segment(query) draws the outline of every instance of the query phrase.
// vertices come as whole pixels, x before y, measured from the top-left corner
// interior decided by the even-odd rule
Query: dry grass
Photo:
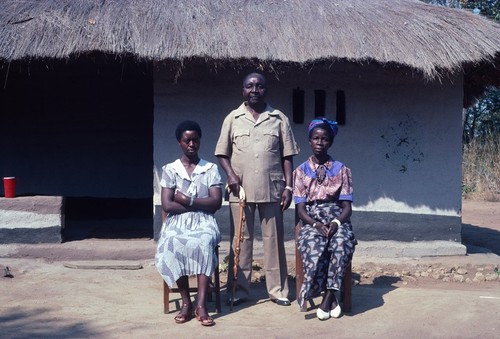
[[[477,198],[496,202],[500,201],[500,136],[492,136],[488,137],[475,139],[469,144],[464,146],[462,166],[463,175],[462,182],[462,192],[465,198]]]

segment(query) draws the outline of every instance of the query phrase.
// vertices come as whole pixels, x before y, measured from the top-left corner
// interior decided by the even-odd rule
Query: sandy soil
[[[173,324],[174,313],[163,315],[161,280],[153,265],[154,242],[148,239],[112,240],[89,239],[58,244],[18,245],[0,245],[0,274],[8,265],[14,278],[0,277],[0,337],[18,338],[37,337],[138,337],[166,335],[179,338],[180,327]],[[357,337],[364,336],[394,338],[406,335],[413,337],[491,337],[498,331],[497,320],[500,312],[499,279],[487,281],[486,276],[497,277],[495,270],[500,263],[500,203],[467,200],[463,201],[463,241],[469,251],[468,256],[367,261],[353,261],[353,273],[356,285],[353,291],[353,313],[336,321],[336,329],[346,337],[352,326],[359,326]],[[314,310],[304,315],[293,306],[280,315],[276,313],[276,306],[268,302],[265,287],[263,270],[256,269],[254,276],[253,301],[231,312],[224,304],[222,315],[216,315],[217,332],[209,332],[208,337],[233,336],[243,330],[251,337],[260,337],[263,332],[251,332],[263,326],[273,331],[273,337],[290,337],[290,331],[299,336],[309,335],[303,320],[315,319]],[[295,268],[293,256],[289,256],[291,296],[295,294],[294,283]],[[331,334],[331,326],[315,320],[316,334]],[[199,330],[201,326],[192,321],[182,326],[190,331]],[[224,258],[228,252],[228,244],[222,244],[219,257]],[[93,269],[73,269],[69,265],[94,265]],[[224,287],[228,272],[222,272],[221,280]],[[391,318],[391,323],[379,323],[383,318]],[[480,330],[470,324],[482,323]],[[474,280],[478,273],[486,279]],[[418,309],[413,306],[418,299]]]
[[[500,202],[491,202],[479,200],[467,200],[462,201],[462,222],[465,224],[469,224],[474,225],[480,227],[490,228],[495,230],[500,231]]]
[[[467,248],[467,257],[450,257],[420,258],[416,260],[383,260],[379,262],[358,262],[355,257],[353,267],[354,279],[358,280],[360,284],[386,284],[388,279],[392,281],[394,286],[437,288],[457,288],[473,290],[478,287],[499,288],[498,270],[500,265],[500,203],[475,200],[464,200],[462,204],[462,242]]]

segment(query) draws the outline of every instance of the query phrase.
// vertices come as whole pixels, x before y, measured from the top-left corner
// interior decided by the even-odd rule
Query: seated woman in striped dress
[[[220,241],[220,232],[214,214],[222,205],[221,178],[216,165],[199,158],[198,151],[200,147],[201,129],[197,123],[192,121],[184,121],[176,128],[176,137],[183,154],[180,159],[168,164],[163,167],[161,183],[162,188],[161,195],[162,208],[168,214],[162,226],[160,237],[157,247],[155,262],[157,269],[169,287],[176,284],[180,291],[182,302],[181,312],[175,317],[175,323],[184,323],[193,317],[193,307],[190,298],[188,276],[197,274],[198,298],[194,314],[196,318],[204,326],[211,326],[215,324],[213,318],[209,317],[206,308],[206,300],[210,278],[217,267],[217,260],[214,250],[216,246]]]

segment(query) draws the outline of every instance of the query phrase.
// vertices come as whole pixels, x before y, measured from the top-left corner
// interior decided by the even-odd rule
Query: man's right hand
[[[227,185],[231,193],[235,195],[237,197],[239,197],[239,194],[241,182],[239,176],[237,176],[232,167],[231,164],[229,157],[221,155],[218,155],[217,157],[221,166],[225,172],[227,176]]]
[[[240,181],[239,177],[235,175],[229,175],[227,179],[227,184],[231,193],[235,195],[233,196],[239,197],[240,185],[241,184]]]

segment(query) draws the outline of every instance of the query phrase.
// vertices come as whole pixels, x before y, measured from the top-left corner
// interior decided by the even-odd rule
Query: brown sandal
[[[196,319],[200,322],[202,326],[211,326],[215,325],[214,319],[211,317],[207,315],[205,316],[200,316],[198,313],[198,309],[205,308],[202,306],[197,306],[194,312]]]
[[[193,313],[191,304],[183,304],[181,308],[181,310],[178,315],[176,315],[174,319],[177,324],[181,324],[186,322],[190,320],[192,317],[192,313]]]

